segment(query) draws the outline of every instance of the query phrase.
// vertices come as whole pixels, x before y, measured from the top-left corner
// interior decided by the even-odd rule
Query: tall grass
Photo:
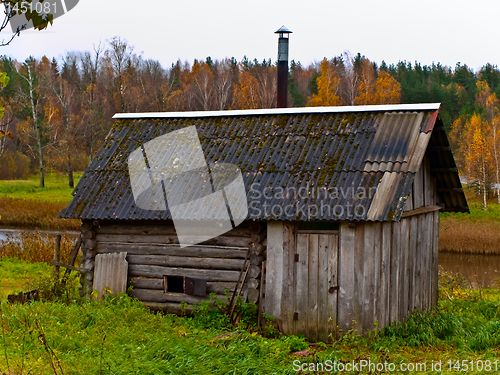
[[[67,203],[47,202],[36,200],[30,200],[0,196],[0,226],[7,226],[27,228],[49,229],[56,230],[77,230],[80,224],[79,220],[58,219],[57,216],[61,210],[67,206]]]
[[[460,213],[441,213],[439,247],[440,251],[445,251],[466,253],[489,254],[500,254],[500,205],[493,203],[489,204],[487,211],[484,211],[478,202],[469,202],[470,214]]]
[[[407,321],[373,333],[366,337],[359,337],[349,332],[331,347],[318,343],[310,347],[299,356],[292,352],[308,348],[304,338],[293,336],[270,337],[258,333],[255,329],[233,328],[224,324],[214,326],[207,318],[218,319],[206,314],[199,318],[183,318],[171,315],[154,314],[143,308],[140,302],[123,295],[108,295],[104,301],[77,300],[77,303],[43,302],[21,305],[0,304],[0,373],[73,374],[128,373],[155,374],[298,374],[293,363],[306,364],[307,370],[298,373],[325,373],[308,369],[310,363],[324,363],[328,360],[345,363],[369,359],[373,363],[420,363],[443,362],[443,373],[447,373],[447,361],[497,361],[500,354],[500,304],[498,292],[464,290],[462,279],[455,277],[440,278],[441,292],[437,308],[425,313],[414,312]],[[466,373],[485,373],[480,371],[470,371]]]
[[[0,260],[4,257],[11,258],[15,258],[29,262],[43,262],[49,264],[54,259],[55,249],[55,236],[47,234],[43,235],[37,231],[23,231],[17,235],[0,242]],[[60,261],[64,263],[68,263],[70,253],[73,248],[76,241],[74,236],[63,234],[61,238],[60,257]]]

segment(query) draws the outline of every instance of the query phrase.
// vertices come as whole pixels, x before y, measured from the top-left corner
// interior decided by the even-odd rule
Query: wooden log
[[[262,244],[256,243],[251,243],[249,247],[250,251],[252,255],[262,255],[265,249],[265,248]]]
[[[52,260],[51,263],[52,264],[55,266],[61,267],[72,270],[82,273],[85,273],[86,271],[84,269],[76,267],[69,265],[63,263],[58,261]]]
[[[257,289],[248,289],[247,298],[248,302],[251,303],[255,304],[258,300],[259,296],[259,290]]]
[[[248,277],[253,278],[258,278],[260,274],[261,271],[259,266],[251,265],[250,264],[248,275]]]
[[[73,266],[74,266],[78,253],[82,243],[82,237],[83,236],[79,235],[76,243],[70,254],[69,259],[68,265]],[[72,269],[66,268],[66,270],[63,276],[65,278],[68,276]]]
[[[219,269],[240,270],[243,266],[243,260],[237,259],[204,258],[176,256],[160,255],[127,255],[127,261],[131,264],[153,265],[173,267],[201,268],[204,269]]]
[[[207,285],[207,294],[212,293],[220,294],[221,295],[225,295],[226,291],[233,292],[235,288],[236,284],[237,283],[219,282],[208,282]],[[244,292],[247,288],[246,285],[245,287],[244,285]]]
[[[95,249],[97,245],[97,241],[94,239],[87,239],[84,241],[84,245],[85,249],[89,250],[93,250]]]
[[[82,263],[82,268],[83,268],[88,271],[92,270],[94,269],[95,261],[90,259],[84,259]]]
[[[250,222],[249,225],[249,229],[251,233],[259,233],[262,229],[261,225],[259,223],[255,222]]]
[[[122,235],[120,234],[137,235],[176,235],[175,228],[172,222],[171,224],[159,225],[139,225],[117,224],[104,224],[96,230],[97,234]]]
[[[259,234],[252,234],[250,238],[252,243],[261,243],[263,241],[264,237],[263,235]]]
[[[88,230],[83,233],[83,237],[86,241],[88,239],[92,239],[96,238],[97,232],[93,230]]]
[[[92,229],[92,221],[83,221],[80,227],[80,231],[83,233],[84,232]]]
[[[246,284],[249,289],[257,289],[259,285],[259,280],[254,278],[249,278],[251,279],[248,279]]]
[[[96,238],[98,242],[140,243],[153,244],[151,243],[164,244],[175,244],[179,243],[178,239],[176,235],[148,235],[110,234],[98,234]],[[218,237],[202,242],[202,244],[227,246],[236,247],[248,247],[250,244],[250,238],[225,236],[218,236]],[[194,240],[198,239],[195,235],[190,237]]]
[[[124,234],[133,235],[155,235],[172,236],[177,234],[174,225],[172,224],[158,225],[140,225],[118,224],[102,224],[101,227],[96,230],[97,234],[105,234],[120,235]],[[252,232],[249,226],[243,224],[227,232],[223,234],[226,236],[233,237],[251,237]]]
[[[162,278],[157,278],[135,277],[129,277],[127,281],[128,285],[134,287],[132,288],[147,289],[151,289],[164,290],[164,279]]]
[[[174,314],[184,316],[190,316],[195,308],[191,305],[185,306],[181,306],[180,303],[169,303],[171,302],[164,303],[152,302],[142,301],[143,306],[148,308],[153,311],[160,311],[166,314]]]
[[[199,302],[210,300],[210,296],[197,296],[189,295],[182,293],[178,293],[166,292],[158,290],[148,289],[140,289],[136,288],[131,291],[130,295],[142,301],[155,302],[165,303],[166,302],[185,302],[189,304],[193,304]],[[223,300],[226,298],[223,296],[217,296],[217,299]]]
[[[134,288],[143,289],[152,289],[164,291],[164,279],[162,278],[132,277],[128,279],[128,284]],[[236,283],[232,282],[207,282],[207,294],[214,293],[224,295],[227,289],[230,293],[234,290]]]
[[[145,265],[129,264],[129,275],[132,277],[140,276],[156,278],[161,278],[166,275],[171,276],[185,276],[202,279],[209,281],[231,281],[235,282],[238,280],[239,272],[230,270],[216,270],[194,269],[184,268],[166,267],[150,265]]]
[[[96,251],[94,250],[87,250],[86,252],[85,250],[84,257],[82,258],[87,259],[93,259],[95,257],[96,253]]]
[[[244,259],[248,253],[247,249],[230,248],[205,246],[192,246],[184,248],[181,248],[177,245],[147,244],[110,243],[98,243],[97,248],[97,253],[124,252],[136,255],[160,255],[181,256],[192,257],[215,258],[220,258],[235,259],[239,258]]]
[[[60,260],[60,251],[61,235],[59,234],[57,234],[55,240],[55,256],[54,261],[56,262],[52,264],[54,264],[54,273],[57,278],[59,277],[59,267],[57,264]]]
[[[252,255],[250,258],[250,264],[257,266],[261,266],[260,265],[264,259],[264,257],[262,256]]]

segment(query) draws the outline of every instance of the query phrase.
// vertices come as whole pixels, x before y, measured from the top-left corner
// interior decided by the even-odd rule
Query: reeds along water
[[[60,203],[12,198],[11,197],[0,197],[0,226],[12,226],[17,227],[46,229],[59,230],[77,230],[80,224],[79,220],[58,219],[57,216],[61,210],[68,205],[65,203]]]
[[[44,262],[48,264],[54,259],[55,247],[55,235],[43,234],[37,231],[20,231],[17,235],[10,237],[6,240],[0,241],[0,259],[3,257],[16,258],[31,262]],[[76,242],[76,237],[65,234],[61,235],[60,262],[67,263],[69,259],[69,255]]]
[[[451,218],[447,218],[446,220],[442,220],[440,226],[439,249],[441,251],[460,253],[481,254],[496,254],[500,255],[500,223],[492,220],[475,222],[468,220],[462,220]]]

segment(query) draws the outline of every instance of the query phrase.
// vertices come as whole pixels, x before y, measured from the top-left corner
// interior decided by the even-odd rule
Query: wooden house
[[[300,108],[236,111],[124,114],[115,115],[116,122],[74,191],[74,199],[59,217],[81,219],[85,273],[83,288],[87,294],[95,285],[95,261],[98,254],[126,253],[128,280],[133,286],[132,293],[149,307],[179,314],[181,300],[190,304],[207,299],[212,292],[222,297],[225,290],[233,290],[244,268],[247,274],[243,291],[244,298],[254,303],[261,297],[266,312],[274,316],[284,334],[303,334],[311,340],[327,341],[350,329],[362,332],[403,320],[415,309],[426,310],[435,305],[438,297],[438,247],[439,211],[469,212],[443,125],[438,114],[439,104]],[[195,125],[206,162],[237,165],[243,178],[249,215],[235,228],[214,238],[185,248],[180,248],[170,209],[146,210],[138,207],[134,198],[127,162],[131,153],[147,141]],[[244,266],[247,255],[250,266]]]

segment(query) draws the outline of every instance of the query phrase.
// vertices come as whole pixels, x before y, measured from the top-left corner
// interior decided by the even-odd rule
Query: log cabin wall
[[[145,222],[121,223],[115,222],[84,222],[81,229],[86,240],[83,245],[84,261],[82,267],[87,271],[82,280],[83,293],[88,295],[92,292],[95,258],[96,254],[127,252],[126,259],[128,263],[128,285],[133,287],[131,293],[150,308],[170,313],[181,313],[180,302],[184,301],[190,305],[210,298],[210,293],[216,293],[222,300],[226,290],[233,292],[248,253],[248,273],[242,293],[243,299],[254,303],[258,301],[262,262],[265,256],[266,234],[266,227],[256,222],[245,222],[231,231],[203,243],[183,248],[179,247],[175,229],[172,222],[161,224],[149,224]],[[183,286],[177,283],[184,276],[206,281],[206,296],[191,295],[184,293]],[[165,276],[171,278],[171,287],[165,286]]]

